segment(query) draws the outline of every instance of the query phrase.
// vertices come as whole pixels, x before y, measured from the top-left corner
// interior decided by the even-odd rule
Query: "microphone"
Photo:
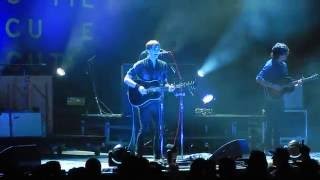
[[[161,49],[160,50],[160,54],[168,54],[173,52],[167,50]]]
[[[146,50],[144,50],[140,53],[139,58],[140,59],[142,59],[147,57],[148,53],[148,51]],[[159,55],[168,54],[172,53],[172,52],[167,50],[161,49],[160,50]]]
[[[167,50],[161,49],[160,50],[160,54],[164,54],[171,53],[173,52]],[[145,50],[141,52],[140,55],[143,55],[148,53],[147,50]]]

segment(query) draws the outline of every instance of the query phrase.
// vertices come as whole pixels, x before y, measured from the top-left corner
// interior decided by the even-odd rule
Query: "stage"
[[[112,173],[116,170],[116,166],[109,166],[108,159],[108,154],[102,152],[99,156],[95,156],[94,152],[86,151],[65,151],[60,155],[55,155],[50,157],[46,157],[41,160],[41,164],[44,164],[49,161],[57,161],[61,164],[61,169],[67,172],[68,171],[73,168],[84,167],[85,163],[88,158],[93,157],[97,158],[101,163],[102,173],[107,173],[105,174]],[[208,159],[211,154],[209,153],[197,153],[195,154],[190,154],[184,155],[183,161],[181,161],[181,156],[177,155],[177,163],[180,171],[189,171],[192,160],[195,160],[197,158],[201,158]],[[248,155],[244,155],[243,158],[239,159],[236,163],[236,170],[242,170],[246,168],[244,161],[246,159],[248,159]],[[311,152],[311,158],[316,159],[320,164],[320,152]],[[272,156],[267,154],[267,161],[269,166],[273,165],[272,164]],[[154,162],[154,158],[150,155],[146,155],[145,158],[149,160],[149,162]],[[166,167],[167,167],[166,163],[158,163]]]

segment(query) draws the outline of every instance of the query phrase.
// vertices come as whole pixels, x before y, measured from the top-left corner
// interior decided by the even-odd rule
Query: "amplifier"
[[[285,110],[284,116],[281,121],[279,125],[280,127],[280,144],[283,145],[287,145],[287,143],[291,140],[295,139],[296,140],[304,140],[307,144],[308,138],[308,115],[307,110]]]

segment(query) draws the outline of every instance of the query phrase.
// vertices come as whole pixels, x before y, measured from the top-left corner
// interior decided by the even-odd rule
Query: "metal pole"
[[[159,117],[160,115],[159,122],[159,129],[160,133],[159,131],[160,137],[160,153],[161,157],[164,157],[164,138],[163,140],[164,134],[164,128],[163,113],[163,99],[161,99],[160,106],[160,110]]]
[[[183,113],[184,109],[183,101],[183,97],[184,96],[180,95],[180,107],[179,109],[180,113],[179,111],[180,125],[180,154],[183,159],[184,151],[184,127],[183,129],[184,125]]]
[[[182,159],[183,159],[184,151],[184,114],[183,116],[184,110],[184,103],[183,98],[185,95],[184,91],[179,93],[175,95],[178,96],[179,96],[179,114],[180,130],[180,154]]]

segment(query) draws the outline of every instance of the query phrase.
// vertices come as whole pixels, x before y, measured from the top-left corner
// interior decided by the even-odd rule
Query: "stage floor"
[[[64,151],[61,156],[58,156],[45,158],[41,160],[41,164],[45,164],[46,162],[54,160],[55,161],[59,161],[62,169],[66,171],[68,171],[73,168],[84,167],[85,165],[86,160],[91,157],[95,157],[100,160],[102,168],[102,172],[105,173],[113,173],[113,172],[115,168],[114,166],[109,166],[108,160],[108,156],[106,153],[102,153],[98,156],[94,156],[94,152],[86,151]],[[209,158],[211,154],[209,153],[196,153],[198,154],[184,155],[183,158],[184,161],[179,161],[180,160],[182,160],[181,156],[178,156],[177,159],[179,162],[184,162],[182,163],[178,163],[180,172],[181,171],[188,171],[190,168],[190,163],[196,158],[200,157],[205,159]],[[320,152],[312,152],[311,155],[312,158],[315,159],[320,163]],[[271,156],[267,156],[267,160],[269,165],[273,164],[272,163],[272,158]],[[245,167],[241,163],[237,163],[237,169],[241,169]],[[150,161],[154,161],[153,157],[151,155],[149,156],[144,156]]]

